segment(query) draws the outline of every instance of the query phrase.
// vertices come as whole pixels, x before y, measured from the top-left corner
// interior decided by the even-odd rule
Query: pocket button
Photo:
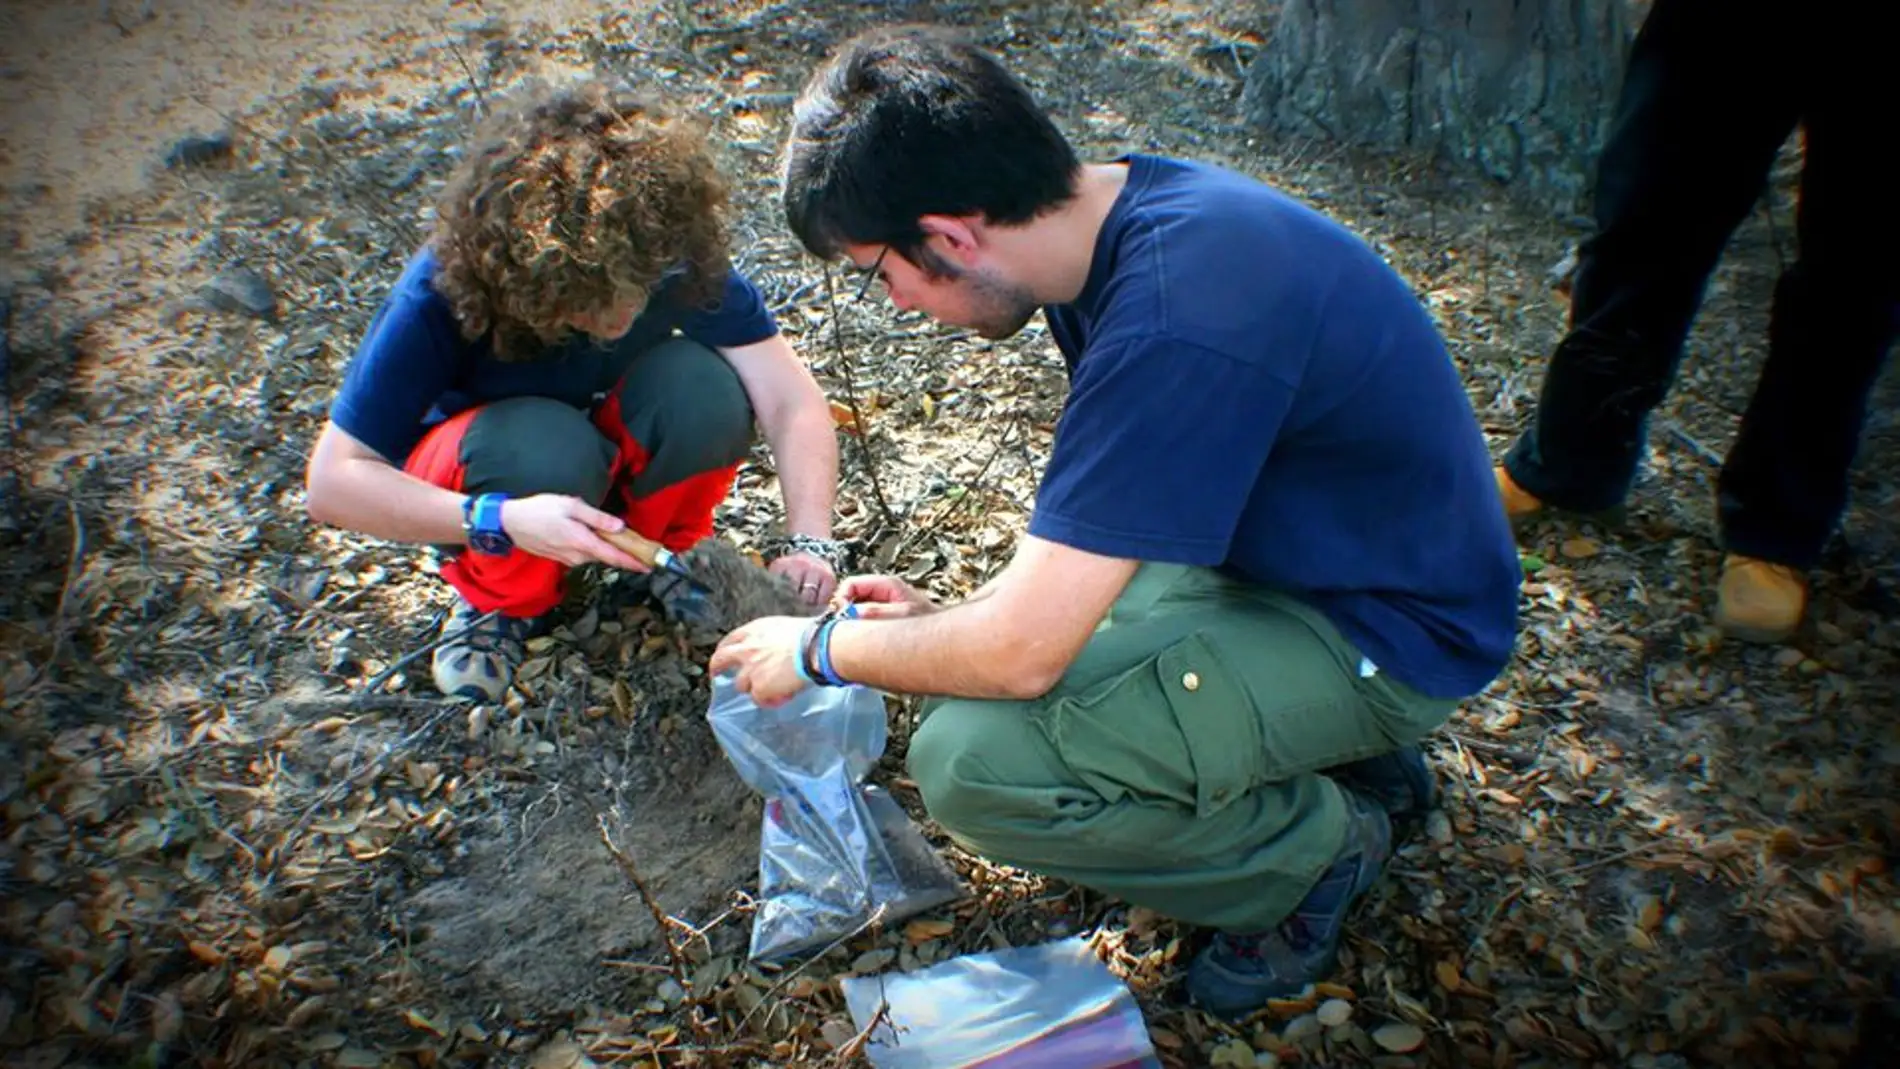
[[[1189,692],[1193,692],[1199,689],[1201,681],[1198,674],[1190,671],[1186,673],[1182,676],[1181,683],[1182,687]]]

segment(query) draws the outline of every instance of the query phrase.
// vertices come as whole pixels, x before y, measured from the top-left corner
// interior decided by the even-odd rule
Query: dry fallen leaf
[[[1448,991],[1455,993],[1461,990],[1464,984],[1460,969],[1456,962],[1446,959],[1437,962],[1434,967],[1434,974],[1439,984]]]
[[[1561,547],[1561,551],[1565,557],[1573,559],[1586,559],[1596,556],[1600,551],[1600,547],[1596,541],[1586,537],[1578,536],[1565,540]]]
[[[863,432],[863,428],[849,405],[843,401],[832,400],[830,404],[830,414],[835,425],[841,430],[848,434],[860,436]]]
[[[935,919],[916,919],[905,926],[905,937],[914,946],[935,939],[946,937],[954,931],[955,924],[949,920]]]
[[[1256,1064],[1255,1053],[1251,1045],[1242,1039],[1232,1039],[1215,1047],[1211,1055],[1209,1064],[1214,1067],[1236,1067],[1236,1069],[1252,1069]]]
[[[1418,1026],[1403,1022],[1393,1022],[1381,1026],[1371,1033],[1371,1037],[1383,1050],[1393,1053],[1408,1053],[1415,1050],[1423,1044],[1425,1036],[1423,1031]]]
[[[1316,1015],[1321,1025],[1331,1028],[1346,1024],[1352,1017],[1353,1009],[1351,1004],[1342,999],[1329,999],[1318,1007]]]
[[[586,1054],[580,1044],[568,1037],[562,1037],[551,1041],[536,1050],[529,1061],[529,1069],[594,1069],[595,1064]]]
[[[151,1011],[151,1023],[153,1039],[160,1044],[170,1044],[179,1036],[184,1023],[183,1010],[178,997],[175,993],[167,991],[154,998]],[[0,1030],[4,1029],[5,1021],[0,1021]]]
[[[405,1010],[402,1016],[404,1022],[413,1028],[430,1033],[439,1037],[443,1037],[447,1034],[444,1029],[419,1011],[411,1009]]]
[[[820,1038],[832,1050],[843,1048],[855,1038],[858,1031],[847,1018],[833,1017],[825,1020],[819,1030]]]

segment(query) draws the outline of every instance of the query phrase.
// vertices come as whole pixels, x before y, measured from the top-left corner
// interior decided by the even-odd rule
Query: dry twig
[[[713,1039],[710,1025],[699,1011],[699,997],[694,992],[685,955],[673,938],[667,916],[650,890],[631,857],[614,841],[604,813],[596,813],[596,820],[601,841],[618,866],[630,881],[654,920],[656,934],[663,943],[668,954],[672,977],[682,990],[691,1025],[696,1036],[703,1042],[710,1044]]]
[[[877,462],[871,449],[869,425],[865,420],[856,385],[853,362],[844,344],[837,305],[834,275],[828,263],[824,271],[825,285],[831,328],[831,338],[846,396],[846,402],[859,433],[855,436],[861,452],[880,520],[885,527],[897,526],[899,521],[885,494]]]
[[[840,1067],[845,1066],[860,1055],[879,1026],[889,1022],[889,1002],[881,1002],[872,1017],[860,1031],[845,1044],[836,1050],[827,1065]]]

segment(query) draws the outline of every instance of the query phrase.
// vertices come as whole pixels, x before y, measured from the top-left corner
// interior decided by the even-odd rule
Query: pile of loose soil
[[[786,583],[761,567],[732,543],[716,537],[703,540],[681,555],[681,559],[696,578],[709,587],[707,626],[728,630],[759,617],[777,615],[814,615],[811,610]]]
[[[555,752],[535,760],[533,781],[494,803],[481,818],[464,822],[438,877],[417,883],[395,910],[419,978],[434,990],[458,991],[478,1003],[499,1003],[547,1015],[610,998],[637,978],[651,986],[652,975],[612,966],[615,960],[660,961],[666,957],[650,911],[603,839],[603,831],[638,871],[663,912],[688,924],[703,925],[729,907],[735,890],[757,883],[759,802],[732,770],[705,722],[707,689],[678,656],[629,663],[617,674],[619,682],[647,700],[633,724],[562,739]],[[713,933],[720,951],[743,945],[744,925],[729,925]]]

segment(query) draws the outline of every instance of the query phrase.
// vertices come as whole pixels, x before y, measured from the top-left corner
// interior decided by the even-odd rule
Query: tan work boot
[[[1736,554],[1725,556],[1714,622],[1727,634],[1743,641],[1770,644],[1782,643],[1795,632],[1803,618],[1807,596],[1807,583],[1794,568]]]
[[[1542,512],[1545,506],[1542,500],[1519,487],[1511,477],[1503,465],[1497,465],[1494,470],[1497,484],[1507,517],[1513,525],[1527,520]]]

